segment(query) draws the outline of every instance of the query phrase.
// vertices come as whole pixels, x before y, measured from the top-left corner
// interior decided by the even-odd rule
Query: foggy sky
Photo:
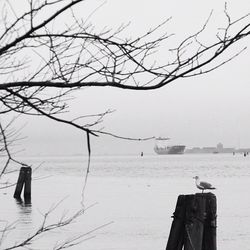
[[[173,142],[184,144],[188,147],[201,146],[214,146],[221,141],[225,147],[250,147],[250,84],[249,76],[250,54],[249,49],[226,65],[206,75],[176,81],[160,89],[151,91],[134,91],[106,88],[90,88],[82,90],[71,104],[71,114],[77,116],[96,112],[99,113],[112,108],[117,111],[106,118],[103,125],[107,131],[124,136],[135,137],[164,136],[172,138]],[[140,35],[151,27],[171,16],[174,17],[168,25],[170,33],[175,33],[179,39],[191,34],[200,29],[208,17],[212,9],[214,10],[209,29],[211,33],[206,34],[208,41],[216,32],[216,28],[221,27],[225,24],[224,7],[224,1],[207,1],[193,0],[187,1],[183,0],[179,1],[161,0],[147,1],[139,0],[133,1],[109,0],[91,16],[91,20],[100,28],[104,26],[117,27],[122,23],[131,22],[126,34]],[[27,147],[25,154],[44,154],[48,153],[65,154],[86,153],[85,134],[67,126],[43,119],[26,117],[19,124],[27,123],[23,131],[28,137],[23,143],[23,147]],[[120,141],[106,136],[102,138],[93,139],[93,149],[96,154],[128,154],[142,151],[153,153],[154,142],[132,142]],[[250,2],[233,0],[228,2],[228,10],[233,18],[242,16],[250,11]],[[232,54],[249,44],[250,39],[248,38],[235,45],[228,55]],[[92,12],[102,1],[86,1],[86,11]],[[160,61],[165,60],[164,54],[155,59]]]

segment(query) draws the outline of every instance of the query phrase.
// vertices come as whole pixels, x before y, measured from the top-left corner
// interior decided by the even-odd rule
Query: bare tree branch
[[[21,165],[28,166],[26,163],[19,161],[14,158],[15,153],[12,149],[18,141],[24,139],[20,137],[20,130],[15,130],[12,126],[16,118],[15,116],[7,125],[3,126],[1,122],[0,123],[0,153],[1,157],[6,158],[5,164],[3,166],[0,170],[0,179],[6,172],[7,168],[11,162]]]
[[[212,11],[205,23],[199,30],[169,49],[169,58],[165,51],[166,42],[170,42],[174,35],[165,31],[172,18],[169,18],[139,37],[124,38],[123,34],[130,24],[123,24],[115,30],[104,28],[97,32],[95,25],[89,21],[96,9],[84,19],[75,11],[84,5],[88,0],[28,0],[23,2],[22,9],[18,9],[18,4],[7,0],[1,0],[0,6],[0,116],[15,115],[43,116],[56,122],[67,124],[86,133],[89,158],[83,191],[83,197],[90,167],[91,145],[90,136],[108,135],[119,139],[134,140],[149,140],[155,137],[151,136],[144,138],[134,138],[115,134],[105,130],[100,126],[104,118],[113,112],[108,110],[101,113],[88,115],[83,114],[71,119],[64,118],[63,114],[69,111],[68,103],[72,98],[73,93],[89,87],[109,87],[133,90],[151,90],[160,88],[179,79],[206,74],[224,65],[244,51],[246,47],[240,48],[232,55],[227,52],[239,42],[250,35],[250,26],[249,13],[234,20],[230,16],[227,4],[224,11],[227,24],[223,27],[218,27],[218,31],[211,43],[201,38],[207,31],[207,27],[212,17]],[[6,161],[0,173],[0,179],[5,174],[10,163],[25,164],[15,159],[12,147],[19,139],[19,133],[11,128],[12,121],[6,125],[1,118],[0,123],[0,155],[6,157]],[[82,214],[83,210],[78,211],[72,216],[62,218],[59,222],[52,224],[46,224],[48,216],[54,209],[44,215],[44,219],[40,228],[25,240],[5,249],[9,250],[28,246],[41,234],[69,225]],[[88,239],[89,232],[57,244],[54,249],[58,250],[68,248]],[[163,63],[156,59],[162,48],[166,59]],[[7,226],[2,233],[2,239],[9,229]],[[14,185],[9,183],[5,186]],[[103,226],[92,230],[95,231]]]
[[[78,219],[89,209],[95,205],[95,203],[84,209],[80,209],[71,215],[63,214],[59,220],[53,223],[48,222],[49,218],[55,213],[60,205],[61,205],[62,201],[60,201],[49,209],[44,215],[43,213],[43,219],[40,225],[37,230],[36,230],[29,236],[23,240],[8,247],[2,248],[4,250],[8,250],[17,249],[21,247],[27,247],[32,245],[38,237],[43,236],[48,232],[50,232],[64,228],[70,225]],[[56,250],[69,248],[75,245],[78,245],[85,241],[90,239],[94,237],[93,233],[113,223],[114,222],[109,222],[86,232],[74,237],[67,239],[63,240],[61,243],[57,243],[53,249],[57,249]],[[0,243],[2,243],[5,237],[7,232],[15,229],[15,223],[8,225],[0,232],[2,240],[0,240]]]

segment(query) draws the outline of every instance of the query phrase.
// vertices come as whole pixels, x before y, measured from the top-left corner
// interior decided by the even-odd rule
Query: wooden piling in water
[[[31,167],[26,167],[25,178],[24,194],[24,199],[26,200],[30,200],[31,198],[31,179],[32,171]]]
[[[180,195],[178,198],[174,215],[174,220],[172,224],[166,250],[180,250],[184,248],[186,250],[216,250],[216,198],[214,194],[210,193],[198,193],[194,195]]]
[[[169,238],[167,244],[166,250],[181,250],[183,245],[184,239],[184,235],[185,229],[184,231],[185,215],[185,197],[184,195],[180,195],[178,198],[176,205],[175,211],[173,215],[173,220],[170,232]]]
[[[203,243],[202,250],[215,250],[217,249],[216,238],[216,234],[217,222],[216,224],[217,216],[216,212],[217,210],[217,206],[216,197],[214,194],[210,193],[208,193],[206,199],[206,216],[204,226]]]
[[[32,171],[31,167],[21,167],[19,174],[18,180],[16,186],[14,194],[14,198],[19,199],[21,199],[21,194],[24,187],[24,199],[26,200],[30,200],[31,198],[31,179]]]
[[[196,194],[194,195],[187,195],[186,198],[186,210],[185,229],[185,233],[184,246],[185,250],[200,250],[202,249],[203,237],[204,228],[205,210],[206,200],[204,194]]]
[[[14,194],[14,198],[19,199],[21,198],[21,193],[24,185],[25,179],[25,167],[21,167],[20,172],[19,170],[19,175],[15,190]]]

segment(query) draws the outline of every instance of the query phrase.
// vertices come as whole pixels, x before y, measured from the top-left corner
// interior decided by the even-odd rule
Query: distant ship
[[[169,138],[165,138],[159,137],[160,138],[156,138],[156,144],[154,148],[154,151],[158,154],[162,155],[171,154],[183,154],[186,146],[184,145],[167,145],[169,146],[162,145],[158,145],[158,142],[163,142],[161,141],[169,140]]]

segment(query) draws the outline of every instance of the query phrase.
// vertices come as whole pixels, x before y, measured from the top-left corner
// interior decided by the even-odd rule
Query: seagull
[[[204,190],[208,189],[212,190],[210,189],[217,189],[210,184],[211,183],[200,181],[198,176],[196,176],[192,178],[196,179],[195,180],[197,188],[202,190],[202,194],[204,191]]]

